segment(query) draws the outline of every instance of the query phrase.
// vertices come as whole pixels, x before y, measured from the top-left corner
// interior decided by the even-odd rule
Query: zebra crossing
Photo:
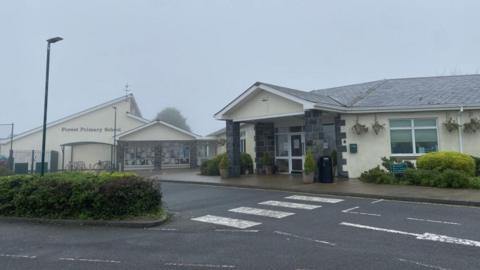
[[[263,206],[277,207],[282,210],[274,210],[252,207],[246,207],[242,206],[230,209],[227,211],[234,213],[278,219],[286,218],[295,214],[291,209],[301,210],[313,210],[322,207],[322,205],[311,203],[327,203],[332,204],[342,202],[343,199],[330,198],[311,196],[295,195],[285,197],[286,201],[269,200],[257,203]],[[194,221],[230,227],[237,229],[245,229],[263,224],[262,223],[248,220],[211,215],[206,215],[190,219]],[[285,209],[289,209],[289,211],[281,211]]]

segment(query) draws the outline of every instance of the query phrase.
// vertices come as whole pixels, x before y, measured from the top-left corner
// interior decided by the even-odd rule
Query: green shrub
[[[374,168],[369,170],[362,173],[360,177],[360,180],[364,182],[380,184],[393,184],[397,182],[395,178],[390,174],[380,168],[380,166],[378,166]]]
[[[43,177],[36,175],[19,175],[4,177],[0,177],[0,215],[53,218],[109,219],[143,215],[156,212],[161,209],[161,201],[162,195],[160,189],[152,182],[130,173],[103,173],[99,174],[75,172],[76,173],[58,173],[48,174]]]
[[[253,161],[251,157],[248,153],[241,153],[240,158],[240,163],[242,175],[243,173],[244,175],[247,169],[251,174],[253,171]]]
[[[207,161],[204,161],[201,165],[201,166],[200,170],[202,175],[216,176],[220,175],[219,168],[220,162],[225,155],[226,157],[226,153],[224,153],[219,155]]]
[[[439,182],[443,181],[442,180],[442,176],[440,171],[436,169],[433,170],[415,169],[410,168],[405,171],[403,178],[402,176],[402,181],[406,183],[411,185],[430,186],[437,186]]]
[[[476,165],[474,160],[471,156],[457,152],[432,152],[424,155],[418,158],[417,163],[417,167],[420,169],[425,169],[430,170],[437,169],[441,171],[444,171],[448,169],[461,171],[465,172],[468,176],[475,176]]]
[[[470,188],[476,189],[480,189],[480,177],[472,177],[474,178],[470,178],[469,185]]]
[[[314,173],[316,169],[316,164],[314,156],[312,152],[310,151],[308,151],[305,158],[304,165],[304,173],[308,175],[309,174]]]
[[[262,157],[261,158],[261,162],[262,166],[271,166],[272,164],[272,159],[269,153],[268,152],[264,152]]]
[[[228,169],[229,165],[229,160],[227,155],[223,155],[220,161],[219,165],[219,169]]]
[[[480,157],[472,156],[473,160],[474,159],[476,166],[476,176],[480,176]]]

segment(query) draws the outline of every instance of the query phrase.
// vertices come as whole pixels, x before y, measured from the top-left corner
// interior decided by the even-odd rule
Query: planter
[[[228,169],[219,169],[220,175],[221,178],[224,179],[228,178]]]
[[[314,182],[314,172],[307,174],[304,173],[303,176],[303,183],[306,184],[310,184]]]

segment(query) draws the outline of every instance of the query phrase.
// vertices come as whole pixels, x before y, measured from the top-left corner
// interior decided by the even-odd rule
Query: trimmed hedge
[[[437,169],[443,172],[448,169],[453,170],[461,171],[465,173],[470,176],[475,176],[476,172],[476,165],[475,161],[471,156],[457,152],[432,152],[426,154],[422,156],[417,159],[417,166],[419,169],[432,170]]]
[[[2,165],[0,165],[0,176],[7,176],[15,174],[8,168]]]
[[[209,160],[203,161],[200,167],[200,171],[201,175],[218,176],[220,175],[219,168],[221,162],[224,157],[226,158],[226,153],[222,153],[224,154],[220,154],[213,158]],[[244,174],[247,169],[248,169],[251,174],[253,171],[253,161],[251,157],[248,153],[241,153],[240,157],[240,161],[241,173]]]
[[[411,168],[407,169],[402,177],[396,177],[377,166],[377,167],[364,172],[360,175],[360,180],[364,182],[380,184],[402,184],[424,186],[444,188],[465,188],[480,189],[480,177],[472,177],[461,171],[457,170],[448,169],[441,171],[438,169],[429,170],[421,169],[415,169]]]
[[[70,173],[56,173],[48,174],[43,177],[36,175],[20,175],[0,177],[0,215],[7,216],[33,217],[69,219],[114,219],[158,213],[161,209],[161,201],[162,195],[159,186],[134,174],[128,173],[102,173],[98,174],[81,172],[74,172]]]

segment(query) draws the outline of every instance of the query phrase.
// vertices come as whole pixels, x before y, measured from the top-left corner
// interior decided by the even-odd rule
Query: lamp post
[[[116,170],[116,154],[117,156],[116,149],[116,132],[117,126],[116,128],[117,122],[117,107],[115,106],[113,106],[114,112],[114,118],[113,137],[113,145],[111,159],[111,169],[112,171]]]
[[[0,124],[0,125],[5,126],[9,125],[11,126],[10,141],[10,147],[8,161],[8,165],[10,170],[11,170],[15,169],[13,167],[13,145],[14,127],[14,123],[9,123],[11,124]]]
[[[47,112],[48,104],[48,96],[49,74],[50,54],[50,50],[51,44],[63,40],[63,38],[59,37],[55,37],[47,40],[47,49],[46,70],[45,91],[44,107],[43,126],[42,142],[41,163],[41,176],[43,176],[45,171],[45,154],[46,134]]]

